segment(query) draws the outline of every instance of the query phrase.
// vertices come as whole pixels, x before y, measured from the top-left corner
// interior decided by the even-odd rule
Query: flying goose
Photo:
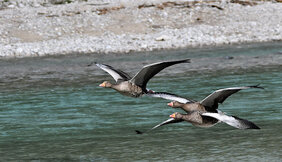
[[[120,70],[118,70],[110,66],[110,65],[95,63],[98,67],[110,74],[114,79],[117,82],[113,84],[108,81],[104,81],[103,83],[99,85],[100,87],[111,88],[117,91],[123,95],[133,97],[139,97],[143,95],[144,94],[152,94],[155,92],[146,88],[147,82],[155,75],[165,68],[176,64],[183,63],[190,63],[190,59],[185,59],[183,60],[161,62],[150,64],[145,66],[133,77],[131,77],[126,73]],[[158,96],[156,97],[160,97],[162,96]]]
[[[231,95],[243,89],[253,88],[257,88],[264,89],[258,85],[254,86],[234,87],[230,88],[220,89],[215,91],[211,94],[202,100],[203,101],[198,102],[191,100],[187,100],[187,102],[181,103],[181,101],[185,101],[185,99],[181,99],[181,97],[177,96],[176,97],[172,94],[165,93],[166,99],[170,99],[172,100],[176,99],[180,101],[173,101],[167,104],[173,108],[180,108],[184,110],[187,114],[182,114],[177,112],[171,115],[169,119],[157,125],[149,130],[150,131],[164,125],[168,124],[181,122],[186,121],[191,123],[195,126],[202,127],[209,127],[213,126],[219,122],[223,122],[229,125],[239,129],[261,129],[253,123],[247,120],[234,116],[229,116],[222,112],[218,110],[218,103],[222,103]],[[143,132],[136,130],[137,134],[142,134]],[[157,94],[160,95],[162,94]]]

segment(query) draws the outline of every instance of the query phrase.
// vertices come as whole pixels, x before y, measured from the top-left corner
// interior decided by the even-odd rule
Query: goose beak
[[[104,82],[99,85],[101,87],[105,87],[105,83]]]
[[[171,102],[167,104],[168,106],[172,107],[173,106],[173,102]]]
[[[175,114],[172,114],[168,117],[175,118]]]

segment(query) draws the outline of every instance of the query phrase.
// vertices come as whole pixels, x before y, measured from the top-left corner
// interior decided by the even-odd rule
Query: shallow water
[[[169,115],[177,111],[165,105],[168,101],[160,99],[153,99],[145,96],[137,99],[122,96],[112,90],[98,87],[103,80],[112,80],[107,74],[94,66],[87,66],[92,56],[63,56],[59,57],[51,57],[8,60],[1,60],[2,73],[0,77],[0,154],[1,160],[29,160],[66,161],[131,161],[140,160],[161,161],[165,160],[178,161],[209,161],[222,160],[233,161],[237,160],[252,161],[280,161],[282,157],[282,124],[281,104],[282,98],[282,69],[281,65],[257,67],[246,69],[236,68],[225,70],[191,72],[187,71],[179,65],[166,69],[159,75],[155,77],[149,82],[148,87],[156,91],[167,91],[196,100],[202,99],[217,89],[235,86],[253,85],[260,83],[266,90],[252,89],[243,90],[233,95],[218,108],[230,115],[235,115],[255,123],[262,129],[258,130],[239,130],[222,123],[207,129],[195,127],[188,123],[173,124],[159,128],[149,134],[137,135],[134,130],[146,130],[167,119]],[[260,56],[282,51],[282,47],[268,44],[260,44],[240,47],[204,49],[169,51],[164,54],[157,52],[153,55],[146,53],[141,53],[130,55],[119,55],[93,56],[93,60],[98,60],[105,63],[120,65],[124,70],[124,66],[131,67],[128,71],[133,74],[145,64],[155,62],[159,60],[168,60],[184,58],[194,58],[236,56],[241,55]]]

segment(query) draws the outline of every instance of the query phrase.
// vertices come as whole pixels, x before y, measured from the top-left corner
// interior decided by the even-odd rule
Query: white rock
[[[21,48],[17,48],[16,51],[18,53],[22,53],[23,51],[23,49]]]
[[[154,39],[157,41],[165,41],[170,39],[170,37],[166,35],[163,35]]]
[[[15,8],[16,6],[12,4],[11,4],[6,7],[10,8]]]
[[[148,45],[146,44],[141,44],[141,48],[143,49],[147,49]]]
[[[39,55],[52,54],[70,53],[74,51],[91,52],[113,52],[136,51],[185,47],[190,46],[212,45],[216,44],[274,40],[282,40],[281,13],[282,9],[281,5],[271,2],[259,4],[251,7],[246,7],[234,4],[230,4],[224,7],[225,11],[221,11],[215,10],[205,5],[197,5],[196,9],[191,7],[186,9],[169,7],[162,10],[151,7],[136,10],[137,5],[129,5],[126,0],[123,5],[126,7],[121,10],[116,10],[110,11],[103,15],[96,15],[97,8],[117,6],[122,1],[110,0],[92,0],[109,3],[103,6],[87,5],[94,2],[84,2],[77,0],[72,3],[64,5],[48,5],[51,7],[46,7],[45,3],[50,4],[50,0],[10,0],[14,3],[5,3],[4,7],[8,5],[14,5],[16,9],[6,9],[0,10],[1,20],[6,23],[0,23],[0,55],[7,55],[20,54],[24,56],[36,53]],[[39,36],[35,35],[35,40],[38,36],[40,38],[31,42],[18,39],[10,34],[19,29],[38,34]],[[123,28],[119,29],[115,29],[116,24],[123,24],[128,31],[123,31]],[[196,20],[199,13],[202,21],[198,23]],[[152,30],[151,25],[161,26],[159,28]],[[193,10],[192,22],[188,15]],[[79,14],[64,15],[63,13],[75,13],[82,12]],[[142,3],[137,0],[132,0],[132,3],[137,2]],[[134,22],[138,30],[134,30]],[[39,50],[31,52],[33,48]],[[212,18],[220,20],[215,22]],[[37,4],[43,5],[36,8]],[[152,4],[160,3],[156,1]],[[9,44],[14,46],[5,46]],[[25,6],[21,8],[21,4]]]
[[[18,7],[22,8],[22,7],[26,6],[24,4],[20,3],[18,3]]]

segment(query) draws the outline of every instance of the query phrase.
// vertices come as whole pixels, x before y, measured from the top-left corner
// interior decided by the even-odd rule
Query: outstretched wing
[[[169,119],[159,124],[148,130],[144,132],[138,131],[140,130],[135,130],[137,134],[141,134],[146,133],[155,129],[164,125],[175,123],[181,122],[185,120],[180,120],[172,118],[169,118]]]
[[[239,118],[240,117],[232,116],[228,116],[222,113],[204,113],[200,115],[212,117],[218,119],[218,120],[223,122],[229,125],[239,129],[261,129],[253,123],[247,120]]]
[[[174,94],[169,93],[165,92],[153,92],[151,93],[146,93],[146,95],[153,97],[166,99],[172,101],[177,101],[181,103],[190,103],[197,102],[195,101],[181,97]]]
[[[147,65],[142,68],[130,81],[135,84],[141,87],[145,90],[146,89],[146,85],[149,80],[155,75],[165,68],[171,66],[175,64],[184,63],[189,63],[190,61],[190,59],[186,59],[184,60],[172,61],[164,62],[160,62]]]
[[[116,82],[123,81],[131,80],[130,79],[131,77],[126,73],[120,70],[114,69],[112,66],[104,64],[100,64],[95,62],[96,65],[100,68],[105,71],[113,77]]]
[[[256,85],[254,86],[236,87],[221,89],[215,91],[200,102],[200,103],[206,107],[212,109],[210,110],[214,110],[218,108],[218,103],[223,103],[227,97],[228,98],[231,95],[243,89],[254,88],[259,88],[263,89],[263,87],[259,87],[259,85]]]

